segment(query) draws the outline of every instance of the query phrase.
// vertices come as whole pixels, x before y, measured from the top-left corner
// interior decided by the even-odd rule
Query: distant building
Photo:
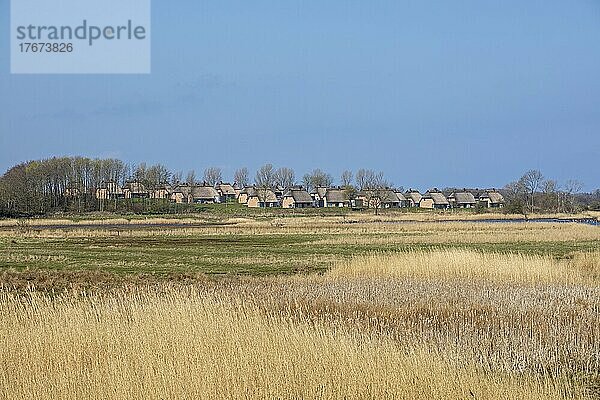
[[[210,204],[219,203],[221,198],[219,194],[215,188],[208,185],[204,184],[201,186],[196,186],[192,187],[191,192],[192,203],[206,204]]]
[[[323,196],[322,202],[324,207],[335,207],[339,208],[344,207],[350,207],[350,200],[346,190],[341,188],[327,188]]]
[[[447,199],[452,207],[457,208],[473,208],[476,206],[477,202],[474,195],[470,192],[466,191],[460,192],[455,192],[450,195]]]
[[[421,193],[417,190],[409,189],[409,190],[405,192],[405,198],[407,199],[409,208],[410,207],[420,207],[420,204],[422,197]]]
[[[410,207],[411,203],[411,201],[407,199],[405,195],[401,192],[399,191],[395,191],[395,195],[396,195],[399,201],[399,207],[401,208],[405,208]]]
[[[401,202],[394,190],[387,188],[386,189],[376,190],[377,191],[366,190],[359,192],[354,201],[355,207],[359,208],[363,207],[372,208],[400,208]]]
[[[218,184],[217,184],[215,188],[220,197],[220,201],[221,203],[232,202],[236,200],[237,196],[237,194],[235,189],[231,184],[222,182]]]
[[[292,188],[283,195],[282,202],[282,208],[306,208],[313,207],[314,201],[310,194],[305,190],[301,188]]]
[[[133,181],[134,182],[129,182],[124,185],[123,190],[124,197],[128,199],[145,198],[149,198],[150,194],[145,187],[141,182]]]
[[[171,186],[167,184],[157,186],[153,191],[150,192],[150,198],[155,199],[169,199],[171,198],[172,188]]]
[[[428,191],[423,195],[419,204],[419,208],[434,209],[446,209],[450,207],[450,204],[446,197],[437,189],[433,189]]]
[[[105,182],[101,187],[96,190],[96,198],[100,200],[121,199],[126,198],[123,189],[115,182]]]
[[[179,204],[182,203],[189,203],[192,201],[191,196],[191,186],[186,183],[181,183],[174,186],[171,191],[170,196],[171,201]]]
[[[252,188],[253,190],[248,192],[246,205],[251,208],[270,208],[279,206],[279,202],[274,192],[270,190],[266,189],[262,189]]]
[[[478,202],[485,207],[490,208],[500,208],[504,207],[505,201],[501,193],[495,190],[488,190],[479,194],[478,198]]]
[[[238,203],[243,204],[247,204],[248,200],[249,197],[252,196],[256,195],[256,188],[253,186],[248,186],[243,189],[242,189],[238,195]]]
[[[318,207],[325,207],[325,196],[329,188],[327,187],[317,187],[312,190],[310,194],[314,201],[315,206]]]

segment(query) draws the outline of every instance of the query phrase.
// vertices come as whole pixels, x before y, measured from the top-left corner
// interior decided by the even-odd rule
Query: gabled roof
[[[313,189],[310,194],[312,195],[316,195],[320,198],[324,198],[327,192],[330,188],[326,187],[317,187]]]
[[[408,200],[404,194],[400,192],[396,191],[395,193],[399,201],[404,202],[402,201],[406,201]]]
[[[422,197],[422,199],[432,199],[434,204],[439,205],[449,205],[449,203],[445,196],[441,192],[433,190],[425,193]]]
[[[400,201],[398,197],[394,191],[390,189],[383,189],[375,191],[368,190],[364,190],[359,193],[359,197],[362,196],[366,197],[367,199],[371,199],[380,198],[381,203],[399,203]]]
[[[190,194],[191,190],[191,186],[185,183],[183,184],[178,184],[172,189],[172,193],[181,193],[187,196],[188,195]]]
[[[473,194],[469,192],[457,192],[450,195],[450,197],[454,199],[457,204],[475,204],[476,200]]]
[[[313,200],[309,193],[303,189],[292,188],[283,196],[286,197],[292,197],[295,203],[311,203],[314,201]]]
[[[326,191],[326,192],[324,196],[327,202],[330,203],[345,203],[349,201],[347,193],[344,189],[331,188]]]
[[[223,195],[236,195],[236,192],[234,188],[231,184],[227,183],[221,183],[216,185],[216,190],[220,192],[222,196]]]
[[[266,190],[266,196],[265,196],[265,192],[261,189],[253,188],[253,189],[252,193],[248,193],[248,197],[256,197],[260,200],[258,201],[263,201],[263,197],[266,197],[265,198],[264,201],[270,203],[276,202],[278,201],[276,196],[274,192],[270,190]]]
[[[422,197],[422,196],[418,191],[414,190],[410,190],[405,193],[407,199],[411,200],[415,203],[419,203],[421,201]]]
[[[501,193],[500,193],[496,191],[487,191],[482,193],[479,197],[480,199],[489,198],[492,203],[501,204],[499,203],[504,203],[504,199]]]
[[[400,202],[400,201],[398,197],[394,191],[390,189],[391,190],[385,190],[382,194],[381,199],[382,203],[388,203],[395,204]]]
[[[497,192],[491,192],[489,193],[488,194],[490,199],[492,203],[503,203],[504,201],[504,199],[501,193]]]
[[[215,188],[214,188],[210,186],[196,186],[192,188],[191,193],[193,198],[196,199],[214,199],[218,197],[218,193]]]

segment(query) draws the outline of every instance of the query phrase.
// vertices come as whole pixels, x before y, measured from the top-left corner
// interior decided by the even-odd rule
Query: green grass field
[[[0,231],[0,272],[16,273],[38,271],[80,272],[85,271],[99,272],[123,276],[139,274],[167,277],[179,274],[236,275],[265,275],[319,272],[327,270],[336,262],[353,256],[375,252],[389,252],[439,248],[465,248],[488,252],[538,254],[550,255],[556,258],[567,258],[578,252],[595,250],[600,247],[600,229],[579,224],[501,224],[427,223],[395,224],[373,221],[347,224],[344,216],[328,217],[301,216],[280,220],[276,223],[258,218],[199,228],[148,226],[98,227],[77,229],[45,228],[40,229],[6,228]]]

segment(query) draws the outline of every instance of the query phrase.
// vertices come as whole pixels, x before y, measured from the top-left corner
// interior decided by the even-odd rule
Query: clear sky
[[[152,73],[148,75],[11,75],[9,55],[9,0],[0,0],[0,170],[25,160],[64,155],[120,158],[128,162],[162,162],[175,171],[193,169],[200,175],[206,166],[219,166],[228,178],[238,166],[246,166],[252,171],[267,162],[296,169],[297,177],[316,166],[337,177],[345,169],[369,168],[383,171],[395,185],[425,189],[435,186],[499,187],[533,167],[560,181],[577,177],[589,191],[600,186],[600,0],[464,1],[332,1],[210,1],[202,0],[152,1]]]

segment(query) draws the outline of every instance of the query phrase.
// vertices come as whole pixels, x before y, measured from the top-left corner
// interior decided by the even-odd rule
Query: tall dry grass
[[[511,282],[535,284],[554,283],[579,283],[600,284],[600,252],[590,253],[576,253],[573,260],[558,260],[551,257],[538,255],[489,253],[465,249],[439,249],[432,251],[415,250],[401,253],[378,253],[338,262],[327,274],[332,277],[348,276],[353,277],[390,277],[432,279],[460,279],[474,281],[485,279],[500,282]]]
[[[61,399],[162,399],[166,398],[217,399],[261,398],[302,399],[314,398],[397,399],[467,398],[496,399],[553,399],[561,395],[561,383],[528,376],[505,374],[490,374],[474,365],[462,365],[431,349],[416,347],[408,351],[386,337],[316,323],[308,318],[287,320],[285,315],[261,312],[259,308],[234,296],[208,295],[192,290],[156,294],[149,292],[123,293],[104,298],[63,296],[51,299],[34,295],[21,298],[4,293],[0,297],[1,336],[0,341],[0,396],[12,399],[54,398]]]
[[[593,398],[600,395],[600,287],[596,276],[600,267],[600,253],[576,254],[572,260],[556,261],[549,257],[490,254],[460,250],[418,251],[399,254],[377,254],[340,263],[324,275],[226,279],[193,286],[169,286],[137,287],[93,294],[69,293],[48,296],[35,293],[0,292],[0,398],[127,399],[192,398],[223,399],[251,398],[392,399],[568,399]]]

